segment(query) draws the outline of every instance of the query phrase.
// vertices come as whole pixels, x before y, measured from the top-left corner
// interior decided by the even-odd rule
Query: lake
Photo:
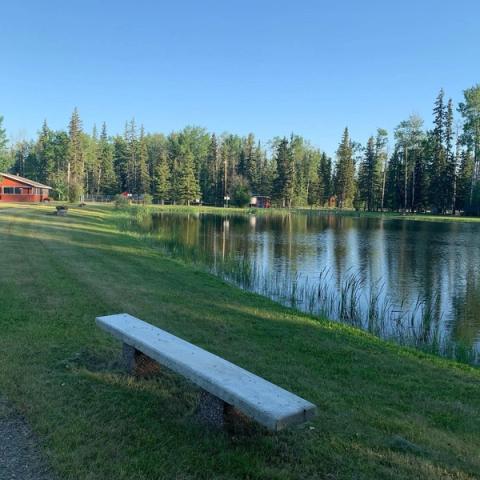
[[[480,352],[480,224],[456,222],[437,222],[331,215],[313,211],[304,213],[244,215],[186,214],[156,213],[140,221],[136,228],[153,235],[159,245],[172,255],[203,264],[211,271],[243,287],[304,311],[363,328],[381,337],[393,339],[401,343],[425,346],[451,354],[448,350],[460,348]]]

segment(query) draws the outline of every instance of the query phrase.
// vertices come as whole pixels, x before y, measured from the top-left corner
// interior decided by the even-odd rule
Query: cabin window
[[[22,194],[22,188],[18,187],[4,187],[3,189],[3,193],[7,195],[13,195]]]

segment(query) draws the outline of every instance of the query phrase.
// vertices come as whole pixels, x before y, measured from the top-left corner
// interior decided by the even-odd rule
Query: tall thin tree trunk
[[[385,159],[384,164],[383,174],[382,187],[381,205],[381,209],[383,212],[384,208],[384,203],[385,191],[386,177],[387,159]],[[388,154],[387,152],[387,156],[388,158]]]
[[[408,163],[408,148],[405,148],[405,154],[404,152],[405,162],[404,183],[404,212],[406,215],[407,209],[408,189],[408,167],[407,169]]]

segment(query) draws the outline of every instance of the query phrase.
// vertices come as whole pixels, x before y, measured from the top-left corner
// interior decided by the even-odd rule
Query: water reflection
[[[238,259],[236,268],[245,270],[237,277],[247,281],[246,270],[251,289],[306,310],[339,316],[343,315],[337,305],[329,310],[320,301],[328,298],[319,293],[319,281],[328,279],[329,303],[341,297],[349,278],[353,276],[360,285],[362,300],[354,307],[364,312],[371,307],[373,294],[379,305],[389,303],[390,307],[388,314],[380,306],[376,316],[383,316],[383,335],[387,336],[401,325],[403,331],[410,331],[421,342],[450,338],[469,347],[480,348],[480,224],[391,220],[378,218],[362,218],[312,213],[283,215],[231,216],[159,213],[152,216],[143,228],[153,233],[171,252],[199,258],[211,268],[220,271],[219,266]],[[365,328],[371,328],[372,317],[359,323]],[[408,316],[397,313],[409,311]]]

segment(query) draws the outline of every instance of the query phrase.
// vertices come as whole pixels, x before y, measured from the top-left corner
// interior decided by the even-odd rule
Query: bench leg
[[[225,419],[224,417],[229,405],[219,398],[204,390],[201,390],[198,404],[195,416],[200,422],[212,427],[222,429],[225,424]]]
[[[123,342],[123,349],[122,356],[124,367],[129,374],[140,376],[147,376],[153,374],[158,373],[160,369],[159,364],[133,347]]]

